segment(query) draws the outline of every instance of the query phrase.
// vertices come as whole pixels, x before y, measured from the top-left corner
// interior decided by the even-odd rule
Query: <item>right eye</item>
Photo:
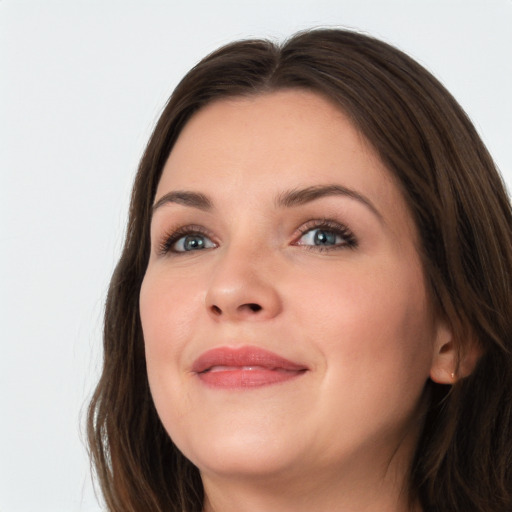
[[[215,247],[215,245],[209,238],[204,235],[200,234],[190,234],[179,237],[176,241],[172,243],[170,250],[177,252],[184,252],[201,250]]]
[[[167,236],[166,236],[160,248],[160,252],[163,254],[170,253],[183,253],[202,250],[206,249],[215,248],[216,244],[212,241],[210,237],[200,231],[181,229]]]

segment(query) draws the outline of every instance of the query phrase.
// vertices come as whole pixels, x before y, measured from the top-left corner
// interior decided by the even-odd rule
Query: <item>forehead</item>
[[[319,94],[303,90],[284,90],[249,97],[222,99],[205,106],[194,115],[184,127],[164,167],[156,198],[170,191],[186,189],[206,193],[214,199],[242,197],[249,205],[254,198],[277,193],[282,189],[298,188],[335,183],[353,189],[370,198],[377,208],[411,218],[394,178],[382,162],[370,144],[339,107]]]

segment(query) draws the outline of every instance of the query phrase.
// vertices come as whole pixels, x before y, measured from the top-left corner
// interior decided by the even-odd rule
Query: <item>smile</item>
[[[192,370],[204,384],[210,387],[219,388],[244,389],[265,386],[284,382],[304,374],[309,369],[304,365],[293,362],[269,351],[255,347],[243,347],[239,348],[221,347],[204,352],[192,365]]]

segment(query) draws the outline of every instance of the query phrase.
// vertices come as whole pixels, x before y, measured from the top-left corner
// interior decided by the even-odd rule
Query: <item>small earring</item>
[[[455,372],[451,372],[450,376],[451,378],[451,380],[455,380]]]

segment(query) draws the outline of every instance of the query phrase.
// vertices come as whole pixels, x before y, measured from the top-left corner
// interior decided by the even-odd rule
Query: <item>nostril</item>
[[[263,310],[263,308],[260,304],[254,303],[245,303],[240,305],[235,309],[239,313],[248,312],[253,313],[257,313]],[[229,307],[225,310],[214,304],[210,306],[210,310],[213,316],[219,317],[224,315],[224,313],[228,313]]]

